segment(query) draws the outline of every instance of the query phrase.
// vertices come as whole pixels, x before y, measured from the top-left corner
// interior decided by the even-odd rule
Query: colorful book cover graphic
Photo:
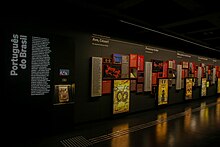
[[[114,80],[113,101],[113,114],[121,113],[126,112],[130,111],[129,110],[130,94],[130,80]]]
[[[121,65],[111,64],[103,64],[103,79],[114,79],[121,78]]]
[[[122,55],[120,54],[113,54],[113,64],[121,64],[122,62]]]

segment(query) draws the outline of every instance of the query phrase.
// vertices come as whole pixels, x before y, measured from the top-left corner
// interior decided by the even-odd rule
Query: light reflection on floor
[[[186,133],[188,131],[192,129],[190,128],[194,126],[191,126],[192,122],[191,124],[192,116],[192,108],[190,107],[188,107],[186,108],[185,109],[184,124],[184,129]]]
[[[220,122],[220,98],[217,99],[216,110],[216,118],[217,122]]]
[[[129,147],[129,140],[130,142],[129,136],[129,132],[128,134],[118,137],[112,139],[111,142],[111,146],[114,147]],[[126,123],[124,124],[118,125],[113,127],[112,132],[122,131],[123,130],[127,130],[129,127],[128,123]]]
[[[200,117],[200,121],[201,127],[204,127],[208,125],[209,121],[209,107],[207,107],[205,102],[204,102],[202,103],[201,104]]]
[[[208,135],[206,134],[215,131],[218,127],[220,130],[220,96],[215,103],[208,105],[211,103],[201,102],[198,108],[200,109],[195,109],[191,106],[185,107],[184,115],[172,120],[169,120],[170,117],[167,112],[157,114],[157,120],[155,120],[159,123],[154,126],[138,131],[134,133],[129,133],[119,137],[111,139],[111,147],[128,147],[132,146],[138,142],[138,146],[147,146],[151,147],[160,146],[165,146],[174,147],[183,145],[184,147],[189,142],[189,146],[193,146],[200,139],[206,138]],[[115,126],[112,131],[126,130],[129,129],[129,125],[125,123],[121,125]],[[200,144],[203,144],[202,140],[201,143]]]
[[[157,119],[157,120],[161,122],[162,123],[157,124],[156,127],[156,136],[157,142],[162,143],[166,142],[167,134],[167,120],[166,122],[167,117],[167,113],[161,113],[163,114],[158,114]]]

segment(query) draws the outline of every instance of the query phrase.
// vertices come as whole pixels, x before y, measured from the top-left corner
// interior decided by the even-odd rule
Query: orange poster
[[[138,61],[137,57],[138,58],[137,54],[130,54],[130,67],[138,68],[137,67],[137,61],[138,63],[137,59]]]

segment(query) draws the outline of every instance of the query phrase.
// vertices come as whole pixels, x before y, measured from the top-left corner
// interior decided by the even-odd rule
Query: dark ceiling
[[[207,55],[218,58],[220,50],[220,6],[215,2],[204,0],[120,0],[107,2],[102,0],[99,1],[95,0],[86,0],[80,3],[82,7],[90,9],[89,16],[96,19],[100,28],[104,28],[106,33],[108,29],[114,34],[119,34],[130,39],[169,48],[174,48],[183,51]]]
[[[96,31],[105,35],[109,35],[123,38],[138,42],[155,45],[176,50],[209,56],[213,58],[220,58],[220,7],[217,1],[197,0],[118,0],[114,1],[94,0],[67,0],[46,2],[42,0],[34,3],[29,2],[29,4],[36,8],[29,8],[28,12],[34,16],[31,18],[38,22],[37,18],[44,18],[44,21],[51,22],[55,25],[70,27],[80,27],[85,30]],[[12,14],[14,16],[22,14],[17,13],[16,15]],[[20,5],[20,1],[15,3]],[[28,8],[24,7],[26,11]],[[28,17],[24,19],[28,20]],[[10,6],[10,1],[8,5]]]

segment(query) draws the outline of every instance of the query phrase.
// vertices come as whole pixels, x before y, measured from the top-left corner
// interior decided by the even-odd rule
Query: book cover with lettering
[[[158,105],[161,105],[169,103],[168,102],[168,79],[157,79],[159,80],[158,83],[159,83],[158,86]]]

